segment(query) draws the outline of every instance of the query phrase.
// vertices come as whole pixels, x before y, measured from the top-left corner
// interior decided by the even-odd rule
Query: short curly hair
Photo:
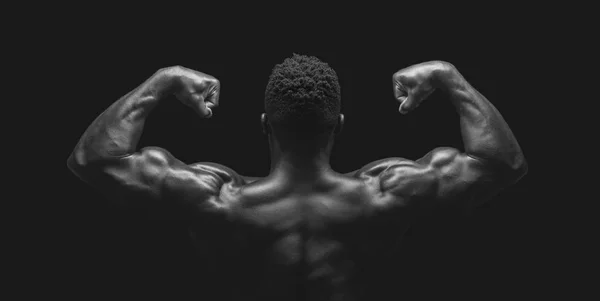
[[[292,57],[284,59],[283,63],[274,66],[265,91],[265,110],[268,118],[272,124],[300,135],[305,134],[311,135],[323,133],[334,128],[341,109],[341,90],[336,72],[326,63],[313,56],[298,55],[294,53]]]

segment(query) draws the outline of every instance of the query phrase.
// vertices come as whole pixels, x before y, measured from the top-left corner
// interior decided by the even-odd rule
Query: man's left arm
[[[212,76],[182,67],[171,67],[160,70],[137,88],[113,104],[90,125],[68,159],[67,163],[70,170],[87,183],[99,189],[110,197],[129,206],[139,207],[162,202],[166,199],[181,196],[198,201],[211,201],[218,207],[217,198],[223,183],[238,183],[244,180],[228,168],[200,168],[187,165],[173,157],[168,151],[157,147],[149,147],[138,150],[137,145],[147,117],[154,107],[174,94],[182,102],[191,107],[202,117],[207,118],[212,115],[212,108],[218,105],[220,86],[219,81]]]

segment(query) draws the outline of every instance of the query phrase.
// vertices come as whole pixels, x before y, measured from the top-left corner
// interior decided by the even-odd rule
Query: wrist
[[[148,89],[150,89],[156,97],[160,99],[171,95],[175,93],[177,87],[178,81],[178,75],[172,70],[173,66],[168,68],[164,68],[159,70],[153,75],[149,81],[148,85]]]
[[[465,89],[467,87],[467,83],[457,69],[451,64],[446,62],[442,62],[441,67],[435,72],[435,77],[436,87],[448,92]]]

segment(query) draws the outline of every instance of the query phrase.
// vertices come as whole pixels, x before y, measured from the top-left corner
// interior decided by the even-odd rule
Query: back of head
[[[321,61],[318,58],[295,54],[290,58],[285,59],[283,63],[276,65],[273,70],[266,88],[265,97],[265,111],[272,126],[299,137],[310,137],[329,132],[334,128],[337,122],[341,107],[341,94],[337,74],[328,64]]]

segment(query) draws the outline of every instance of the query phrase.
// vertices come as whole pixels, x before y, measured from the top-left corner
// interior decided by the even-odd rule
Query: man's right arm
[[[464,147],[464,152],[451,148],[437,148],[419,160],[413,161],[400,158],[388,159],[375,162],[363,168],[359,176],[376,178],[381,195],[381,202],[395,204],[420,199],[428,205],[455,205],[473,207],[480,205],[504,188],[515,183],[527,173],[528,168],[523,154],[511,130],[498,111],[489,101],[467,82],[451,64],[443,62],[429,62],[403,69],[394,75],[397,90],[396,97],[402,102],[400,112],[407,112],[413,109],[436,88],[443,90],[450,98],[460,117],[460,124]]]

